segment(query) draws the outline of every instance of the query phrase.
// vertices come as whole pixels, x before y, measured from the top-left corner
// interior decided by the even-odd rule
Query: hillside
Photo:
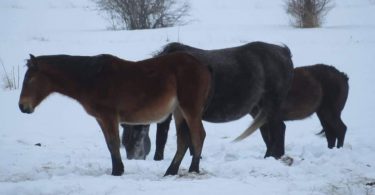
[[[258,131],[240,143],[231,143],[253,120],[247,116],[237,121],[223,124],[204,123],[207,134],[201,162],[201,174],[187,174],[190,158],[186,154],[178,176],[162,177],[172,159],[176,149],[175,127],[171,125],[164,161],[156,162],[152,160],[154,144],[146,161],[126,160],[125,149],[121,149],[126,174],[119,177],[111,177],[111,159],[101,131],[95,120],[85,112],[77,102],[56,93],[42,103],[32,115],[21,114],[18,107],[20,89],[11,91],[0,89],[0,194],[182,194],[290,194],[339,195],[375,194],[375,185],[366,185],[375,183],[375,133],[374,129],[375,91],[374,83],[375,61],[375,2],[371,0],[338,0],[335,7],[329,14],[322,28],[310,29],[296,29],[290,26],[281,0],[268,1],[256,0],[191,0],[192,9],[189,24],[184,26],[152,30],[114,31],[107,30],[107,22],[98,12],[91,0],[0,0],[0,58],[5,68],[20,67],[21,81],[26,70],[25,62],[30,53],[36,55],[64,54],[77,55],[92,55],[107,53],[129,60],[141,60],[151,57],[153,53],[169,42],[177,41],[200,48],[209,49],[231,47],[254,41],[260,41],[288,45],[293,54],[295,67],[320,63],[331,64],[348,75],[350,88],[348,100],[342,117],[348,128],[344,148],[328,150],[325,138],[314,135],[322,129],[320,123],[315,115],[304,120],[287,122],[286,141],[286,154],[294,158],[294,164],[289,167],[272,158],[262,159],[266,148]],[[155,140],[155,125],[151,125],[150,134],[153,145]]]

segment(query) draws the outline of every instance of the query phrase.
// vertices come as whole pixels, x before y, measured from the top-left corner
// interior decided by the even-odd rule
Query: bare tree
[[[320,27],[323,22],[324,18],[328,13],[334,6],[333,4],[333,0],[285,0],[286,4],[286,12],[291,15],[292,19],[292,24],[297,27],[302,28],[307,28]]]
[[[131,30],[136,29],[143,29],[158,28],[167,27],[184,24],[183,17],[187,16],[190,9],[190,5],[186,1],[176,0],[94,0],[97,4],[100,10],[105,11],[109,16],[112,23],[112,29],[127,29]]]

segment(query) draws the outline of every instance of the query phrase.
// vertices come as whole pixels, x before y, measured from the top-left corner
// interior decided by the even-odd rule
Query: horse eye
[[[30,71],[29,73],[28,71],[25,75],[24,80],[29,82],[32,78]]]
[[[35,79],[35,77],[32,77],[28,78],[28,83],[32,83]]]

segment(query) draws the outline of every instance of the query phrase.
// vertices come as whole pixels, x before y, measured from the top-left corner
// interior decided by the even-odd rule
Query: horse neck
[[[71,81],[64,80],[60,80],[62,81],[54,82],[53,89],[53,91],[59,93],[77,100],[78,101],[80,101],[83,94],[85,94],[86,90],[85,88]]]
[[[50,72],[46,71],[48,76],[51,83],[50,84],[52,91],[72,98],[75,99],[80,102],[82,95],[83,94],[88,92],[84,86],[85,84],[78,81],[62,74],[61,74],[57,71]]]

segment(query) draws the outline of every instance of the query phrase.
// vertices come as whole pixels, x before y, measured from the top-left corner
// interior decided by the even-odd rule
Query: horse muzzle
[[[145,160],[146,159],[146,155],[139,155],[127,154],[127,159],[130,160]]]
[[[25,113],[30,114],[34,112],[34,108],[29,104],[25,104],[19,103],[19,107],[22,113]]]

